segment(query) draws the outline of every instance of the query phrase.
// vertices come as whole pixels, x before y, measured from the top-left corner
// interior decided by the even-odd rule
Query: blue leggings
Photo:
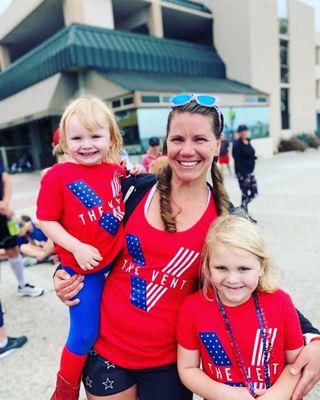
[[[1,303],[1,300],[0,302],[0,328],[4,325],[3,314]]]
[[[105,278],[105,274],[109,273],[110,269],[109,265],[97,272],[85,275],[84,286],[77,296],[80,300],[80,303],[72,307],[69,307],[70,319],[70,326],[69,333],[66,345],[71,352],[78,355],[84,355],[88,353],[95,342],[97,338],[99,330],[101,300]],[[68,267],[62,267],[72,276],[76,274],[73,270]]]

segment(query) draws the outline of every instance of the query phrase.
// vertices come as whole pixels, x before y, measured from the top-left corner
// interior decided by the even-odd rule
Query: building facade
[[[9,165],[16,146],[30,146],[37,168],[51,163],[50,146],[52,132],[56,128],[66,103],[75,97],[83,95],[98,95],[113,108],[123,133],[126,147],[131,154],[140,154],[145,148],[149,137],[165,135],[165,124],[171,96],[181,92],[195,92],[208,93],[218,97],[226,120],[225,134],[232,136],[238,124],[246,123],[250,128],[259,155],[270,156],[275,149],[282,133],[310,132],[315,130],[314,52],[313,9],[295,0],[289,0],[287,23],[288,31],[281,34],[276,0],[218,0],[198,1],[176,0],[20,0],[13,0],[0,17],[0,144],[5,160]],[[286,67],[289,72],[288,82],[282,81]],[[301,50],[306,53],[301,60]],[[308,47],[312,47],[312,57]]]

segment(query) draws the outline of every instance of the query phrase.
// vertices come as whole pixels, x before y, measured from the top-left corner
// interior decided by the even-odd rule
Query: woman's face
[[[168,161],[173,173],[174,177],[184,183],[191,183],[201,181],[205,182],[208,170],[211,166],[214,156],[219,156],[220,146],[220,140],[217,140],[213,132],[212,118],[198,114],[193,114],[185,112],[174,116],[171,121],[170,128],[167,139],[167,151]]]
[[[243,131],[239,132],[239,138],[242,140],[246,140],[248,137],[248,130]]]

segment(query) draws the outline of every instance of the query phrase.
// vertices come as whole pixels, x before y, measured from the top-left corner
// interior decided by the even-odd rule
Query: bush
[[[307,133],[303,133],[298,135],[297,134],[297,138],[302,141],[306,143],[309,147],[314,148],[318,148],[320,144],[320,139],[314,135],[306,134]]]
[[[300,140],[296,137],[292,137],[291,139],[285,140],[286,139],[281,140],[278,146],[278,150],[279,152],[296,151],[301,151],[301,152],[305,151],[308,146],[306,143]]]

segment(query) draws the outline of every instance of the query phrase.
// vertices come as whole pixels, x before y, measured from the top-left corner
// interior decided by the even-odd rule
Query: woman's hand
[[[302,376],[297,385],[294,391],[292,396],[292,400],[297,400],[298,398],[306,396],[313,387],[320,379],[320,341],[314,341],[304,347],[298,356],[296,360],[292,365],[290,369],[290,373],[294,375],[298,374],[301,370]]]
[[[68,306],[72,306],[77,305],[80,301],[79,299],[75,298],[84,285],[83,281],[85,277],[80,275],[75,275],[71,277],[67,272],[61,269],[56,272],[53,279],[54,281],[54,287],[56,294],[62,302]]]

